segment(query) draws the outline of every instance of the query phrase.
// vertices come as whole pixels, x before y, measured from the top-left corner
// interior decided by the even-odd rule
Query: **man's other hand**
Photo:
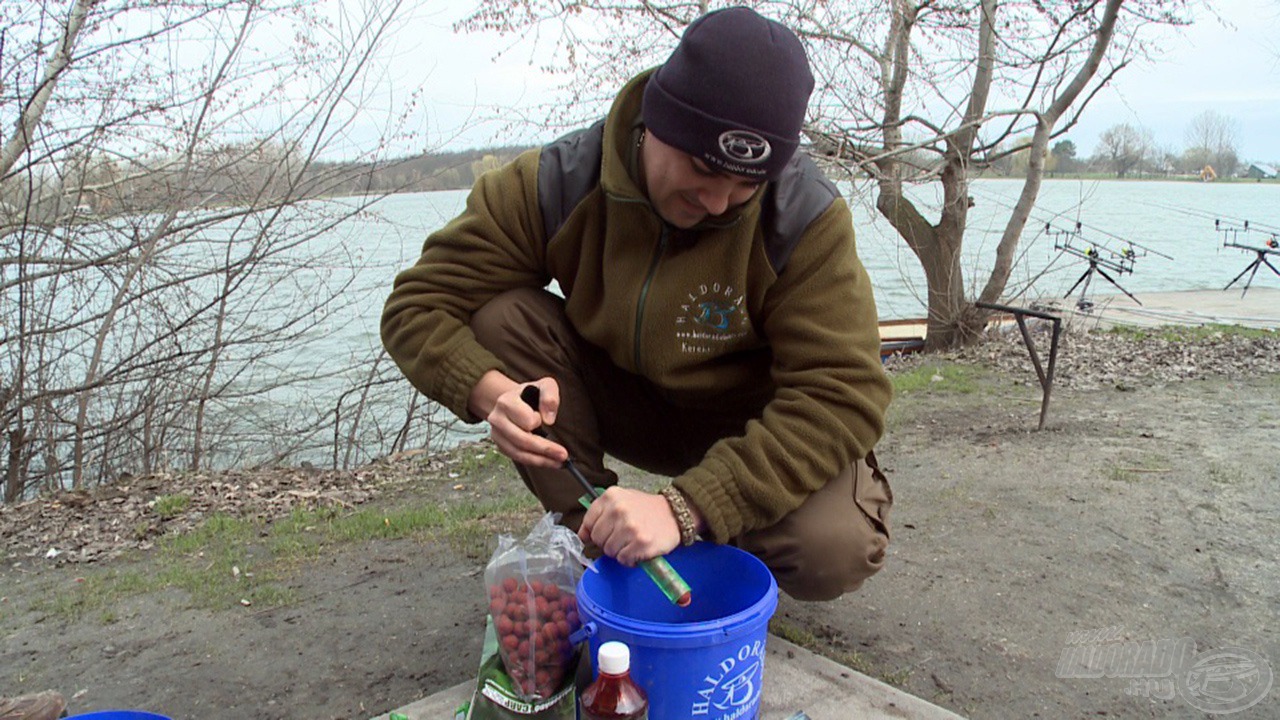
[[[534,383],[518,384],[495,370],[485,375],[472,393],[473,412],[491,404],[485,417],[490,426],[490,436],[500,451],[515,462],[528,466],[553,468],[562,466],[568,457],[568,450],[561,445],[535,433],[540,428],[544,433],[554,423],[560,400],[558,385],[552,377],[542,378]],[[540,393],[540,409],[534,410],[522,400],[521,393],[525,386],[530,384],[538,386]]]

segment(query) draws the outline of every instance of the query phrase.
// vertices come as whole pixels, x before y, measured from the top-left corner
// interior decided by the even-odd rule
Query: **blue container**
[[[168,716],[158,715],[153,712],[144,712],[140,710],[100,710],[96,712],[86,712],[82,715],[72,715],[66,720],[170,720]]]
[[[589,635],[591,657],[596,658],[601,642],[620,641],[631,647],[631,677],[646,690],[650,703],[649,720],[752,720],[758,717],[763,678],[768,622],[776,609],[778,590],[771,571],[755,556],[731,546],[701,543],[673,551],[666,558],[691,587],[692,603],[681,609],[668,600],[641,568],[628,568],[607,557],[600,558],[583,575],[577,587],[577,601],[585,635]]]

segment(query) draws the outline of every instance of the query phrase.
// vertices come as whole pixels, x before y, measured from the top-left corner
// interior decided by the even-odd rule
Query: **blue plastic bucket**
[[[768,568],[755,556],[731,546],[701,543],[675,550],[666,557],[691,587],[692,603],[683,609],[670,602],[640,568],[628,568],[605,556],[595,562],[578,583],[577,601],[585,633],[590,637],[591,658],[596,658],[601,642],[620,641],[631,647],[632,678],[647,691],[650,703],[649,720],[752,720],[758,717],[762,689],[768,621],[777,608],[777,584]]]

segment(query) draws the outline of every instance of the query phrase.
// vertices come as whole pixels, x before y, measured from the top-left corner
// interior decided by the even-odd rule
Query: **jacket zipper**
[[[667,242],[669,230],[667,225],[663,223],[658,245],[653,256],[644,282],[640,290],[637,305],[633,344],[634,350],[634,362],[637,374],[642,374],[643,370],[641,352],[641,332],[647,295],[661,258],[664,253]]]

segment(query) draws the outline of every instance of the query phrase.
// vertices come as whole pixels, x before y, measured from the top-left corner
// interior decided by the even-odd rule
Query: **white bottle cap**
[[[613,675],[619,675],[629,671],[630,661],[630,653],[629,648],[626,644],[615,641],[611,641],[600,644],[598,654],[598,668],[601,673]]]

